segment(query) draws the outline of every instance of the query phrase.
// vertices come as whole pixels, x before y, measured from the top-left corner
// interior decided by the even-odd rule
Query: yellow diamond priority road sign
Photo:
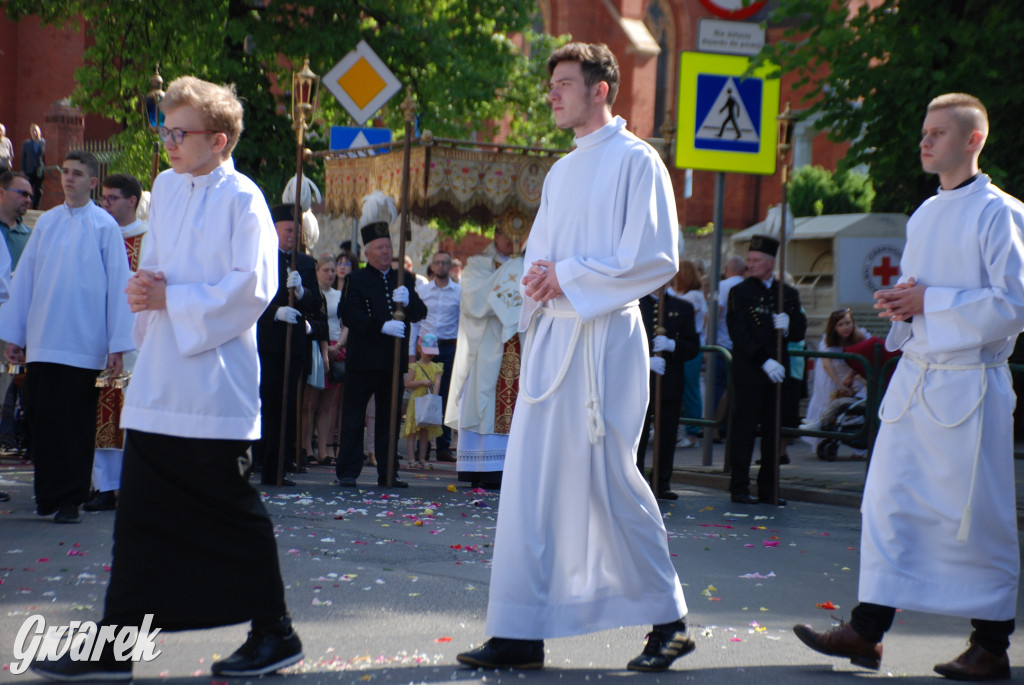
[[[396,93],[401,89],[401,83],[373,51],[365,41],[361,41],[354,50],[348,54],[323,77],[323,84],[336,98],[360,127]]]

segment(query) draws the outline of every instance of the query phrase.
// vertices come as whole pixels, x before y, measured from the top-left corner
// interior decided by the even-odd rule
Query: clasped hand
[[[915,278],[909,278],[906,282],[900,283],[890,289],[877,291],[873,294],[876,301],[874,308],[880,310],[878,316],[895,322],[906,321],[915,315],[923,313],[924,301],[926,286],[917,284]]]
[[[553,299],[563,294],[556,274],[555,263],[547,260],[538,260],[533,262],[529,270],[523,278],[522,283],[525,287],[525,295],[538,302],[543,303]]]
[[[128,301],[131,311],[135,313],[147,310],[161,310],[166,308],[166,278],[163,272],[155,272],[141,269],[130,278],[125,292],[128,296]]]

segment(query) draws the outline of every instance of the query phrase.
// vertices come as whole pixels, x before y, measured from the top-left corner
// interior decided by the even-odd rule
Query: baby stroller
[[[855,433],[864,426],[867,403],[865,399],[854,397],[842,397],[833,401],[822,416],[820,422],[820,430],[829,431]],[[836,460],[839,444],[844,443],[856,450],[867,450],[867,436],[865,434],[852,439],[824,438],[817,444],[816,451],[819,459],[831,462]]]

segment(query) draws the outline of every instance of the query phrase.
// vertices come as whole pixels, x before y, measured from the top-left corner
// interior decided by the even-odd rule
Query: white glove
[[[783,331],[783,335],[788,335],[789,323],[789,315],[784,313],[773,314],[774,328]]]
[[[389,320],[382,325],[381,332],[387,335],[398,338],[405,338],[405,329],[404,322],[396,320]]]
[[[762,365],[762,369],[773,383],[780,383],[784,380],[786,375],[784,365],[773,359],[767,359]]]
[[[665,374],[666,366],[666,361],[663,357],[652,356],[650,359],[650,366],[651,372],[662,376]]]
[[[665,351],[670,352],[674,352],[676,345],[675,341],[663,335],[656,335],[653,340],[653,352],[656,353]]]
[[[394,302],[407,306],[409,303],[409,290],[404,286],[399,286],[393,291],[392,298]]]
[[[301,280],[301,276],[297,270],[289,270],[286,282],[286,287],[295,289],[295,297],[300,300],[304,294],[304,289]]]
[[[277,309],[274,316],[275,320],[291,324],[297,323],[301,315],[297,309],[290,307],[284,306]]]

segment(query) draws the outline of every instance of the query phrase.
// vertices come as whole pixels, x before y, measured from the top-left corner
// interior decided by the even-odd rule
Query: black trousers
[[[755,385],[734,384],[733,388],[736,394],[734,420],[730,430],[729,456],[730,460],[730,491],[733,496],[749,495],[749,473],[758,423],[761,427],[761,442],[760,446],[761,464],[757,477],[758,497],[764,500],[774,500],[775,494],[774,472],[777,463],[775,422],[776,402],[776,388],[775,384]]]
[[[869,603],[859,603],[851,612],[851,627],[863,638],[871,642],[880,642],[893,623],[896,610],[892,607]],[[1010,644],[1009,637],[1015,630],[1015,620],[995,621],[979,619],[971,619],[973,630],[969,641],[998,656],[1005,652]]]
[[[391,410],[401,399],[401,395],[392,399],[392,372],[388,370],[359,370],[348,367],[342,407],[342,420],[339,453],[336,468],[338,478],[357,478],[361,471],[364,459],[363,446],[363,431],[368,403],[371,396],[375,396],[375,406],[376,412],[374,441],[379,483],[387,482],[387,460]],[[397,444],[400,422],[396,422],[395,439]]]
[[[456,349],[456,344],[453,342],[439,343],[438,348],[439,353],[432,361],[442,363],[444,367],[438,394],[442,397],[442,407],[447,411],[447,405]],[[450,449],[452,429],[445,424],[442,428],[442,435],[435,439],[436,447],[438,452]]]
[[[29,174],[29,181],[32,188],[33,195],[32,200],[32,209],[38,209],[41,202],[44,177],[34,174]]]
[[[154,614],[154,626],[169,630],[186,630],[234,624],[249,620],[273,624],[287,614],[274,528],[258,493],[243,475],[249,466],[244,454],[249,440],[187,438],[130,430],[126,434],[122,481],[114,527],[113,566],[105,602],[105,624],[139,625],[147,613]]]
[[[682,396],[672,397],[663,392],[661,403],[661,425],[659,434],[658,471],[658,487],[661,492],[669,490],[673,471],[677,432],[682,406]],[[654,419],[654,390],[652,386],[647,413],[637,452],[637,464],[642,474],[645,467],[645,455],[649,440],[649,435]]]
[[[293,355],[290,360],[289,369],[287,407],[284,426],[281,422],[281,413],[285,386],[283,356],[260,355],[261,368],[260,389],[261,411],[261,439],[253,445],[253,460],[262,467],[261,479],[265,483],[276,483],[278,474],[278,460],[282,429],[285,437],[284,462],[286,466],[296,463],[296,400],[298,384],[304,372],[304,357]]]
[[[38,514],[45,515],[52,513],[65,503],[80,504],[89,499],[95,442],[98,393],[94,383],[100,371],[46,362],[32,362],[27,365],[26,376],[22,391],[27,423],[31,440],[31,454],[35,470],[34,485]]]

